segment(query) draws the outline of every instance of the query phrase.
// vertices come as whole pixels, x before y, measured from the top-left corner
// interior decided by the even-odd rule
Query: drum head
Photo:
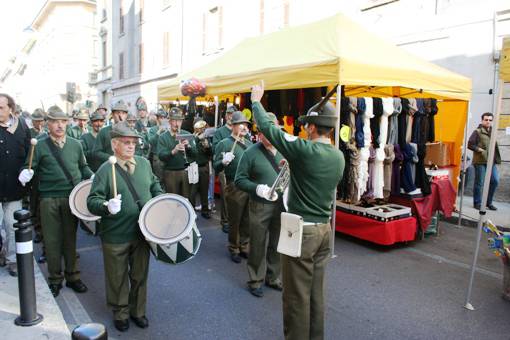
[[[163,194],[148,201],[144,206],[139,217],[139,223],[140,229],[147,240],[159,244],[166,244],[178,242],[189,234],[195,222],[196,216],[195,212],[189,201],[185,198],[176,194]]]
[[[87,208],[87,198],[90,192],[92,184],[92,180],[89,179],[81,182],[74,187],[69,197],[69,203],[71,211],[75,216],[82,220],[87,221],[98,221],[100,218],[100,216],[93,215]]]

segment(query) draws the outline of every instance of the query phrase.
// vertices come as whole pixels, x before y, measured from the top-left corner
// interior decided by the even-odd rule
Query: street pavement
[[[379,247],[337,233],[335,239],[335,256],[327,266],[326,295],[326,339],[500,339],[509,337],[510,327],[506,313],[510,313],[510,303],[501,299],[502,277],[502,262],[490,253],[483,235],[479,264],[471,301],[476,310],[471,312],[463,308],[469,279],[469,270],[476,238],[476,228],[459,227],[441,221],[438,236],[428,236],[424,240],[390,247]],[[251,296],[246,287],[247,274],[246,263],[236,264],[230,261],[226,246],[226,235],[221,230],[216,216],[207,222],[199,217],[197,222],[203,237],[202,245],[197,256],[189,262],[175,267],[152,259],[149,277],[148,316],[151,326],[147,329],[139,329],[132,322],[128,333],[119,333],[113,326],[111,313],[105,305],[103,262],[99,239],[80,231],[78,243],[82,280],[89,286],[89,292],[77,295],[65,286],[57,300],[69,328],[82,323],[94,321],[106,324],[111,339],[282,339],[281,293],[267,288],[263,299]]]

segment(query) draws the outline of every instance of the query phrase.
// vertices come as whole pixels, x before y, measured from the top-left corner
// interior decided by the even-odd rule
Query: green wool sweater
[[[260,102],[254,102],[251,107],[259,129],[271,143],[289,162],[290,176],[288,207],[289,212],[302,216],[305,222],[327,223],[331,215],[334,191],[343,174],[345,163],[343,155],[339,150],[332,145],[302,139],[283,132],[271,122],[264,108]]]
[[[228,128],[229,127],[225,124],[216,130],[213,136],[212,141],[212,151],[214,154],[216,146],[216,145],[224,139],[232,135],[232,129]],[[248,135],[244,135],[246,136],[244,137],[247,141],[251,141]]]
[[[96,156],[94,152],[94,149],[97,138],[91,133],[89,132],[90,133],[83,134],[80,139],[82,144],[83,150],[88,163],[92,171],[96,172],[99,167],[102,163]]]
[[[111,138],[110,133],[112,129],[112,125],[104,127],[99,131],[93,151],[97,158],[101,164],[106,161],[107,161],[110,156],[113,155],[113,151],[111,147]]]
[[[271,187],[277,177],[277,173],[272,164],[263,153],[266,152],[275,162],[278,166],[283,158],[282,156],[278,151],[275,156],[270,152],[266,150],[264,146],[260,142],[251,146],[245,151],[240,160],[237,169],[235,179],[235,185],[241,190],[249,193],[251,199],[259,202],[268,203],[271,202],[256,195],[256,186],[260,184],[265,184]]]
[[[159,129],[158,125],[150,127],[147,131],[147,138],[150,144],[150,152],[153,154],[157,155],[157,147],[160,134],[158,133]]]
[[[246,148],[244,148],[238,142],[237,144],[233,152],[234,152],[235,157],[232,162],[225,167],[222,162],[223,154],[231,151],[235,140],[231,136],[226,138],[221,141],[216,145],[214,153],[213,166],[216,173],[224,171],[227,181],[230,182],[235,180],[236,173],[239,162],[243,154],[247,148],[254,144],[247,140],[243,141]]]
[[[49,136],[44,128],[41,132],[39,132],[33,128],[30,128],[30,130],[31,138],[35,138],[39,140],[43,138],[44,137]]]
[[[68,136],[66,137],[66,141],[62,149],[57,147],[65,166],[69,172],[73,180],[73,184],[70,183],[56,160],[47,144],[47,140],[53,143],[49,136],[40,139],[35,147],[32,168],[39,179],[39,184],[38,189],[42,198],[55,198],[68,197],[74,186],[83,180],[91,177],[93,173],[88,166],[80,141]],[[28,169],[28,157],[25,166]]]
[[[81,128],[78,127],[80,126],[74,126],[72,127],[66,131],[67,135],[71,137],[76,139],[80,139],[83,134],[84,134]],[[87,127],[87,131],[90,132],[90,131]]]
[[[178,152],[174,155],[172,155],[172,151],[178,143],[175,137],[168,131],[166,131],[159,136],[157,148],[158,154],[159,159],[164,163],[164,169],[173,171],[180,170],[184,170],[186,167],[185,163],[184,152]],[[186,151],[186,157],[189,163],[192,161],[196,154],[196,146],[193,140],[189,143],[190,147]],[[181,130],[181,134],[190,134],[186,130]]]
[[[98,233],[104,243],[126,243],[134,240],[141,235],[138,227],[139,209],[128,188],[126,183],[118,170],[116,175],[117,191],[121,196],[121,211],[114,215],[111,215],[104,203],[113,198],[112,185],[112,165],[105,161],[99,168],[94,178],[90,193],[87,199],[87,206],[90,212],[96,215],[101,216],[101,220],[98,226]],[[135,172],[130,176],[134,187],[142,204],[143,205],[152,198],[163,193],[158,180],[152,172],[150,164],[145,158],[138,156],[134,156],[136,163]]]

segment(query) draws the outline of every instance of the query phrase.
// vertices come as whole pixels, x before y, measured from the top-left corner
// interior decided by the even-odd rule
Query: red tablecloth
[[[434,179],[431,183],[431,194],[421,198],[415,198],[411,199],[398,196],[390,196],[390,202],[406,206],[411,207],[413,215],[417,217],[418,223],[418,227],[424,232],[426,231],[432,220],[433,216],[437,211],[441,211],[447,217],[451,217],[455,205],[456,193],[449,179]]]
[[[417,224],[414,216],[387,222],[383,222],[337,210],[336,213],[336,231],[338,231],[355,237],[361,239],[382,245],[391,245],[398,242],[412,241],[416,238]]]

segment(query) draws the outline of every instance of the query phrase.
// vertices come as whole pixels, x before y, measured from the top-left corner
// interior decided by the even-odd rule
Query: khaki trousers
[[[220,184],[220,198],[221,204],[220,217],[220,221],[222,225],[228,224],[228,212],[227,205],[225,197],[226,181],[225,173],[223,171],[218,174],[218,176]]]
[[[235,186],[234,182],[232,182],[227,184],[225,191],[225,198],[227,205],[230,227],[228,236],[229,246],[228,245],[229,251],[233,254],[237,254],[240,252],[248,252],[249,248],[249,211],[248,207],[249,197],[247,193],[240,190]]]
[[[164,181],[167,194],[168,193],[172,193],[180,195],[190,200],[190,184],[189,184],[187,171],[183,170],[164,170]]]
[[[325,269],[331,251],[330,246],[331,228],[330,224],[318,224],[311,226],[304,226],[301,257],[297,258],[281,255],[283,290],[283,318],[285,339],[290,340],[302,339],[317,340],[324,338],[324,298],[323,293]]]
[[[208,193],[209,187],[209,181],[210,177],[209,170],[209,164],[199,167],[199,182],[191,186],[191,202],[194,207],[196,203],[196,198],[197,192],[200,196],[201,208],[201,212],[205,212],[209,211]]]
[[[102,243],[103,255],[105,274],[106,296],[108,307],[112,309],[115,320],[126,320],[130,315],[134,317],[141,317],[146,315],[147,287],[147,281],[149,265],[149,245],[143,239],[138,239],[130,242],[118,244]]]
[[[282,201],[264,203],[249,199],[249,205],[250,227],[249,233],[250,237],[250,250],[247,265],[249,278],[248,285],[252,288],[258,288],[266,281],[272,283],[279,280],[280,272],[280,255],[277,251],[281,222],[280,215],[283,210],[283,205]]]
[[[48,280],[50,284],[61,284],[63,280],[61,262],[63,256],[65,265],[65,270],[64,275],[67,282],[77,281],[80,277],[77,267],[76,250],[77,219],[71,212],[69,205],[68,198],[41,198],[40,203],[41,221],[45,247],[48,271],[49,275]]]

